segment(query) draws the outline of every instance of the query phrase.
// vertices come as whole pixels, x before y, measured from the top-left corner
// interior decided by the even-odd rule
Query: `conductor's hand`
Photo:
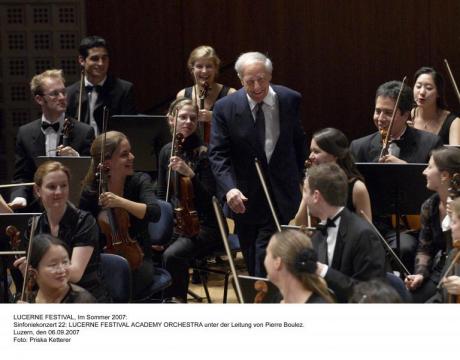
[[[226,197],[227,203],[232,211],[236,213],[241,214],[245,212],[246,208],[244,204],[248,199],[242,194],[240,190],[239,190],[235,188],[230,190],[226,193]]]
[[[412,291],[417,289],[422,283],[424,279],[424,276],[419,274],[414,274],[416,275],[408,275],[405,279],[405,284],[407,289],[412,290]]]

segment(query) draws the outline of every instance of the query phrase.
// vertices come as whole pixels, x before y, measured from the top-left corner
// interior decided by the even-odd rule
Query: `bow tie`
[[[317,224],[316,227],[317,230],[320,231],[323,236],[327,236],[328,235],[327,230],[330,227],[336,227],[335,222],[341,215],[341,213],[338,213],[333,219],[327,218],[326,223],[324,224]]]
[[[52,124],[47,122],[42,122],[41,126],[44,131],[45,129],[45,131],[50,127],[56,132],[58,132],[60,127],[60,122],[56,122]]]
[[[98,93],[102,90],[102,86],[98,85],[92,86],[94,85],[87,85],[86,84],[85,89],[87,93],[93,92],[93,90]]]

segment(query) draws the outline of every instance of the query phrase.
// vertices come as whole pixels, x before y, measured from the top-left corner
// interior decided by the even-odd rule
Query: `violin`
[[[199,103],[199,109],[205,109],[205,100],[208,95],[210,88],[209,84],[206,82],[204,82],[200,91],[199,98],[200,102]],[[211,124],[208,122],[203,122],[203,140],[205,144],[209,144],[210,140]]]
[[[31,229],[25,264],[24,277],[22,286],[22,290],[20,296],[20,301],[25,302],[32,302],[33,290],[35,283],[35,279],[31,268],[30,267],[30,257],[34,235],[37,227],[38,221],[38,216],[34,216],[32,219]],[[16,229],[10,228],[10,230],[13,234],[13,237],[17,237],[20,236],[19,231]],[[14,241],[16,242],[16,238]]]
[[[174,210],[176,222],[176,229],[178,233],[187,237],[193,237],[198,235],[200,230],[200,224],[198,214],[194,206],[194,194],[192,181],[188,176],[184,176],[176,173],[176,177],[175,186],[176,194],[179,204]],[[175,137],[175,142],[173,150],[173,156],[181,156],[182,146],[185,139],[182,133],[177,133]]]
[[[128,262],[132,270],[138,269],[141,265],[143,261],[144,254],[138,242],[130,237],[129,232],[130,222],[128,213],[125,209],[119,208],[106,208],[98,215],[98,221],[100,228],[106,239],[106,244],[104,251],[110,253],[119,255],[125,258]],[[105,157],[106,127],[108,116],[108,112],[106,107],[104,107],[104,115],[103,120],[104,136],[102,146],[100,163],[98,169],[97,177],[99,182],[99,195],[103,192],[108,192],[108,176],[109,169],[103,165]]]
[[[73,122],[70,118],[66,118],[64,121],[62,133],[63,135],[63,146],[65,147],[70,146],[70,139],[71,133],[74,127],[74,123]]]

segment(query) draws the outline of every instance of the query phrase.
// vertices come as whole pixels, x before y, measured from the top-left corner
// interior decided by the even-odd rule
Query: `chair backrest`
[[[130,301],[131,295],[131,272],[129,264],[127,260],[119,255],[102,253],[101,256],[102,269],[104,282],[112,298],[115,303],[126,303]]]
[[[386,279],[389,284],[397,291],[401,298],[402,302],[407,303],[411,303],[412,301],[412,297],[410,293],[406,287],[402,279],[390,272],[386,272]]]
[[[156,222],[149,222],[148,229],[151,242],[151,245],[166,245],[171,239],[173,232],[174,223],[173,218],[173,212],[172,205],[167,202],[162,200],[158,200],[161,210],[161,214],[160,219]]]

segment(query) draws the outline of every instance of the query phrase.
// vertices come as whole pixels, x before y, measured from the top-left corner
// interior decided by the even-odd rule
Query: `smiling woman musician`
[[[169,168],[174,171],[173,178],[185,178],[191,185],[188,191],[194,198],[193,202],[199,221],[199,231],[192,233],[182,230],[176,225],[174,240],[164,252],[163,259],[166,268],[171,274],[173,278],[173,285],[166,290],[168,296],[178,298],[179,301],[186,301],[189,277],[188,270],[191,259],[198,258],[205,256],[220,244],[220,236],[212,204],[212,197],[215,193],[215,181],[210,168],[206,148],[196,133],[197,125],[197,112],[192,100],[185,98],[177,99],[171,104],[168,115],[171,128],[175,128],[177,134],[184,138],[181,154],[170,157],[172,143],[166,144],[161,151],[159,156],[158,197],[166,199],[167,175]],[[176,209],[179,203],[183,203],[183,197],[189,197],[178,190],[168,199]]]
[[[218,74],[221,61],[212,47],[203,45],[194,49],[191,53],[187,62],[187,65],[195,85],[181,90],[177,95],[177,99],[184,97],[192,99],[199,107],[198,120],[204,124],[204,143],[209,144],[209,132],[212,115],[212,110],[215,102],[221,98],[236,91],[235,89],[216,82],[216,78]]]
[[[106,302],[110,300],[101,278],[99,243],[99,234],[96,222],[92,215],[77,208],[67,200],[69,200],[70,173],[67,167],[63,166],[60,162],[52,161],[42,164],[36,171],[34,177],[35,184],[34,189],[36,194],[40,199],[45,210],[39,218],[36,233],[38,234],[45,233],[61,239],[65,242],[71,251],[71,264],[68,269],[71,281],[91,292],[98,302]],[[15,266],[22,267],[25,261],[24,257],[15,261]],[[26,239],[30,238],[27,233]]]
[[[110,131],[98,136],[94,141],[91,147],[92,164],[86,179],[86,185],[82,193],[80,204],[81,208],[91,212],[101,222],[102,210],[118,208],[127,211],[129,218],[125,235],[139,244],[142,250],[140,263],[133,270],[133,300],[143,299],[149,296],[154,274],[154,268],[148,231],[148,223],[158,221],[161,213],[150,178],[146,173],[134,172],[133,162],[135,157],[131,152],[130,142],[122,132]],[[107,173],[107,191],[99,194],[96,174],[99,170],[100,155],[104,143],[104,157],[102,165]],[[110,234],[104,233],[108,244]]]
[[[83,288],[70,282],[71,276],[71,264],[68,247],[64,242],[48,234],[40,234],[33,238],[31,249],[29,273],[34,285],[38,286],[38,290],[32,293],[30,299],[32,303],[94,303],[96,300],[93,295]]]

